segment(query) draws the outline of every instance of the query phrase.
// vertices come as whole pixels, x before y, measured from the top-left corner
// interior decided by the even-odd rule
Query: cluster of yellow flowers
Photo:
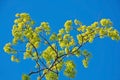
[[[4,47],[4,51],[9,54],[12,53],[12,54],[16,54],[18,52],[12,48],[12,44],[11,43],[7,43]],[[11,61],[14,62],[19,62],[19,59],[13,55],[11,55]]]
[[[71,29],[72,21],[73,20],[67,20],[64,25],[66,32],[69,33]]]
[[[57,74],[53,72],[46,69],[42,72],[47,73],[45,76],[46,80],[58,80],[58,78]],[[41,80],[41,79],[40,78],[40,80]]]
[[[65,34],[62,39],[62,40],[59,41],[60,46],[61,48],[73,46],[75,42],[74,41],[73,37],[69,34]]]
[[[113,40],[119,40],[120,39],[119,32],[116,30],[112,28],[112,22],[108,19],[101,19],[100,22],[101,23],[95,22],[89,26],[83,25],[79,26],[77,29],[79,32],[83,32],[79,34],[78,33],[77,37],[79,44],[84,44],[82,43],[91,42],[89,43],[93,42],[93,40],[97,37],[98,37],[102,38],[107,36],[111,38]]]
[[[91,55],[87,50],[83,50],[82,54],[84,57],[84,59],[82,61],[84,67],[87,68],[88,67],[88,63],[91,57]]]
[[[29,58],[35,60],[36,62],[36,68],[40,68],[41,70],[41,66],[42,62],[39,62],[39,59],[44,59],[45,62],[46,60],[45,65],[43,62],[43,65],[48,66],[50,69],[45,69],[43,70],[43,74],[45,73],[46,80],[53,80],[51,79],[57,80],[58,78],[57,74],[54,72],[58,71],[59,72],[65,64],[65,68],[64,73],[67,77],[72,78],[74,78],[76,73],[75,66],[74,62],[71,60],[66,60],[68,61],[63,60],[63,58],[70,55],[74,55],[78,57],[81,56],[85,57],[84,58],[82,61],[84,67],[86,68],[88,67],[89,59],[91,58],[91,54],[86,50],[83,50],[83,51],[80,49],[83,45],[84,44],[88,42],[91,43],[93,42],[95,38],[100,37],[100,38],[109,37],[113,40],[120,40],[120,35],[118,31],[112,27],[112,21],[111,23],[110,19],[101,19],[100,22],[95,22],[88,26],[87,25],[83,25],[80,21],[76,19],[72,22],[72,20],[68,20],[64,23],[64,27],[59,30],[58,34],[54,33],[51,34],[50,32],[50,27],[48,22],[41,22],[39,26],[38,27],[34,27],[35,22],[30,18],[29,14],[25,13],[17,13],[16,16],[17,17],[14,21],[14,23],[12,31],[13,38],[12,43],[7,43],[4,47],[4,51],[9,54],[11,53],[11,61],[15,62],[19,62],[20,60],[16,57],[18,51],[19,53],[19,50],[14,49],[13,45],[17,45],[19,43],[17,42],[22,42],[26,44],[25,51],[20,51],[23,52],[24,52],[23,57],[25,59]],[[42,45],[48,45],[48,47],[40,53],[39,54],[39,50],[42,50],[39,47],[40,43]],[[30,80],[30,78],[28,75],[24,74],[22,77],[23,80]],[[56,43],[52,43],[48,41],[47,38],[49,38],[43,35],[47,35],[50,34],[49,40]],[[74,31],[76,31],[78,32],[74,34]],[[40,77],[38,77],[38,80],[40,80]],[[43,41],[44,43],[41,42]]]
[[[4,47],[4,51],[8,53],[17,53],[17,50],[16,52],[13,48],[12,50],[11,44],[12,44],[16,45],[19,40],[23,42],[25,41],[29,42],[26,44],[26,52],[24,54],[24,59],[32,57],[31,56],[31,52],[33,56],[36,56],[36,54],[37,53],[33,52],[33,45],[35,49],[36,48],[37,48],[39,47],[40,39],[39,35],[36,30],[36,28],[34,29],[32,28],[34,24],[34,21],[30,18],[29,14],[25,13],[20,13],[22,14],[17,13],[16,15],[17,19],[15,19],[12,31],[12,34],[14,38],[13,37],[13,42],[11,43],[6,44]],[[49,26],[44,22],[42,23],[41,23],[43,27],[47,30],[48,30],[48,27],[45,26]],[[14,56],[12,56],[11,58],[12,62],[13,60],[17,62]]]
[[[31,29],[33,28],[31,28],[27,29],[24,33],[25,35],[28,39],[31,44],[33,44],[37,49],[39,47],[40,39],[39,34],[38,34]]]
[[[88,61],[85,59],[83,59],[82,62],[84,67],[87,68],[88,68]]]
[[[50,27],[48,23],[49,22],[41,22],[40,26],[35,28],[35,32],[38,33],[43,31],[47,34],[50,34]]]
[[[16,15],[17,19],[15,19],[12,31],[12,35],[14,36],[13,43],[16,44],[18,40],[23,40],[24,32],[24,30],[30,27],[34,24],[34,21],[30,19],[30,18],[29,14],[25,13],[20,13],[22,14],[17,13]]]
[[[54,50],[56,50],[56,45],[55,44],[51,44],[53,45],[49,46],[43,51],[42,56],[48,63],[48,65],[50,61],[55,59],[56,55],[56,52]],[[51,47],[51,46],[55,49],[53,50]],[[49,56],[48,57],[48,55],[49,55]]]
[[[64,48],[65,53],[67,53],[68,54],[70,50],[69,49],[71,46],[75,45],[75,41],[73,37],[73,35],[72,37],[69,33],[71,29],[71,23],[72,25],[71,20],[67,20],[69,21],[66,21],[65,25],[64,23],[65,28],[62,28],[60,29],[58,34],[52,34],[50,38],[50,40],[57,40],[59,44],[59,45],[63,50]]]
[[[94,30],[98,25],[97,21],[96,23],[95,21],[92,25],[87,27],[86,25],[81,26],[76,29],[80,32],[82,32],[82,33],[77,35],[78,43],[81,44],[82,44],[88,41],[91,42],[94,40],[96,33]]]
[[[13,26],[12,33],[14,37],[13,42],[15,45],[19,39],[23,41],[24,41],[24,37],[26,37],[30,43],[31,43],[37,48],[39,45],[40,39],[38,33],[37,35],[37,31],[36,33],[32,27],[34,25],[34,21],[32,20],[31,19],[29,15],[30,14],[24,13],[20,13],[22,14],[16,14],[17,19],[13,22],[15,23]]]
[[[14,62],[19,62],[19,59],[13,55],[11,55],[11,61]]]
[[[50,40],[53,41],[57,39],[57,35],[54,33],[50,36]]]
[[[72,68],[75,68],[75,65],[73,61],[69,60],[65,62],[66,66],[66,67],[74,69]]]
[[[66,67],[64,73],[67,77],[74,78],[76,73],[75,66],[74,62],[70,60],[69,60],[65,62]]]
[[[78,48],[79,47],[75,47],[73,48],[71,53],[75,54],[78,58],[81,54],[81,50],[77,50]]]
[[[72,22],[72,20],[67,20],[64,25],[65,28],[62,28],[60,29],[58,34],[57,35],[57,39],[59,42],[59,44],[61,48],[68,47],[69,49],[69,47],[74,45],[75,43],[73,36],[72,37],[69,33],[72,27],[71,28]]]
[[[112,22],[108,19],[102,19],[100,22],[101,25],[104,26],[111,26],[112,24]]]
[[[62,61],[58,63],[51,69],[59,71],[62,69],[63,65],[64,65]]]
[[[4,51],[7,53],[10,53],[11,51],[11,43],[7,43],[4,47]]]
[[[82,24],[79,20],[75,19],[74,21],[75,25],[77,25],[81,26]]]
[[[7,53],[10,53],[15,54],[16,52],[17,51],[12,48],[12,44],[11,43],[7,43],[4,47],[4,51]]]
[[[30,43],[27,43],[26,46],[26,51],[24,53],[24,59],[30,58],[33,59],[37,59],[39,55],[37,53],[34,49],[35,46],[36,48],[36,46]],[[34,46],[34,47],[33,48],[33,46]]]
[[[24,59],[31,58],[32,57],[31,54],[33,52],[28,51],[30,50],[25,50],[27,51],[24,53]]]
[[[70,52],[70,47],[74,45],[75,45],[75,43],[74,39],[71,35],[67,33],[67,34],[62,35],[62,40],[59,40],[59,46],[64,50],[66,54],[69,54]]]

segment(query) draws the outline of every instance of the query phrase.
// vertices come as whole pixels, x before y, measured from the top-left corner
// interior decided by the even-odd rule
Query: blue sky
[[[27,73],[31,70],[33,66],[31,66],[32,62],[28,60],[27,61],[23,61],[18,64],[16,63],[12,63],[10,60],[10,56],[5,53],[4,54],[3,47],[7,41],[8,42],[12,40],[11,30],[15,16],[13,16],[17,13],[26,12],[30,14],[32,18],[32,19],[36,21],[36,26],[38,26],[39,25],[41,21],[48,21],[52,29],[57,30],[61,28],[66,20],[72,19],[73,20],[77,18],[78,19],[84,24],[89,25],[94,21],[98,21],[102,18],[108,18],[112,20],[114,27],[120,31],[120,1],[118,0],[0,0],[0,49],[0,80],[9,80],[7,79],[14,80],[21,80],[21,74],[23,73]],[[74,80],[120,80],[120,76],[119,78],[120,72],[120,42],[114,41],[108,38],[107,38],[100,40],[101,39],[96,39],[93,44],[87,44],[82,48],[87,49],[92,53],[93,57],[90,62],[89,65],[88,69],[84,69],[81,62],[81,59],[75,59],[75,61],[77,69],[77,74]],[[60,80],[69,80],[65,76],[61,74],[60,76]]]

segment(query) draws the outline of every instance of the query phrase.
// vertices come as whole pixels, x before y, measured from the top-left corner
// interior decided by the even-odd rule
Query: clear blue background
[[[71,19],[73,20],[77,18],[78,19],[85,24],[90,25],[93,21],[98,21],[102,18],[109,18],[113,21],[114,27],[120,31],[120,1],[118,0],[0,0],[0,80],[21,80],[21,77],[22,73],[29,73],[33,66],[30,65],[32,64],[29,60],[20,62],[21,63],[12,63],[10,60],[10,56],[5,53],[4,54],[3,48],[4,44],[12,40],[11,30],[15,16],[13,16],[17,13],[26,12],[30,14],[32,18],[36,21],[36,25],[38,26],[39,25],[41,21],[48,21],[52,29],[57,30],[61,28],[66,20]],[[75,59],[75,63],[77,64],[77,74],[75,78],[70,80],[120,80],[120,42],[114,41],[108,38],[101,40],[100,39],[96,39],[93,44],[88,44],[84,46],[84,48],[89,50],[93,55],[93,57],[90,62],[89,64],[89,68],[85,69],[83,67],[81,61],[81,59]],[[60,80],[69,80],[64,75],[60,74]],[[37,79],[32,79],[35,80]]]

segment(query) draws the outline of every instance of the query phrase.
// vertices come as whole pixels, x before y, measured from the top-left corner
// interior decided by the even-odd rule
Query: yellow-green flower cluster
[[[108,34],[106,34],[110,37],[111,37],[112,40],[120,40],[120,36],[118,31],[114,29],[110,31],[108,29]]]
[[[84,67],[87,68],[88,68],[88,61],[85,59],[83,59],[82,62]]]
[[[65,53],[68,54],[70,53],[70,51],[68,47],[65,48]]]
[[[56,51],[56,45],[55,44],[51,44],[53,45],[46,47],[48,48],[44,50],[42,54],[42,57],[48,62],[55,59],[56,55],[55,49]],[[54,49],[54,50],[50,47],[52,46]]]
[[[8,44],[5,44],[4,48],[3,48],[6,53],[13,53],[13,54],[17,53],[16,50],[15,50],[12,48],[12,44],[10,43],[6,43]]]
[[[44,70],[39,73],[45,73],[45,76],[46,80],[58,80],[58,75],[56,74],[57,70],[59,72],[65,64],[65,68],[64,73],[67,77],[72,78],[74,78],[76,73],[75,66],[74,62],[71,60],[66,61],[62,59],[67,56],[68,58],[70,55],[74,55],[78,57],[81,56],[85,57],[84,58],[82,61],[83,66],[86,68],[88,67],[89,59],[91,58],[91,54],[86,50],[81,51],[83,50],[79,49],[87,42],[92,43],[95,38],[100,37],[100,38],[109,37],[113,40],[120,40],[120,36],[118,31],[112,27],[112,21],[111,23],[110,19],[102,19],[98,22],[94,22],[90,25],[89,26],[85,25],[83,25],[80,21],[76,19],[75,18],[74,23],[73,25],[72,20],[68,20],[64,23],[64,27],[59,30],[58,34],[52,33],[50,33],[50,27],[48,23],[49,22],[41,22],[40,26],[36,27],[34,27],[35,22],[30,18],[29,14],[25,13],[17,13],[16,16],[17,17],[14,21],[14,23],[12,31],[13,38],[12,43],[7,43],[4,47],[4,51],[7,53],[11,53],[14,55],[11,55],[11,61],[15,62],[19,62],[19,60],[17,57],[17,55],[19,55],[14,53],[20,52],[24,52],[23,57],[25,59],[29,58],[36,61],[36,69],[40,68],[41,69],[43,68]],[[23,51],[15,50],[12,44],[17,45],[18,42],[25,43],[26,46],[24,50]],[[38,51],[42,49],[40,48],[39,50],[39,45],[41,44],[42,45],[46,45],[47,43],[48,47],[45,50],[41,51],[41,53]],[[30,80],[30,78],[28,75],[24,74],[22,77],[22,80]],[[39,58],[40,60],[42,58],[45,62],[46,60],[45,65],[43,62],[39,62]],[[51,44],[47,39],[49,37],[50,42],[51,41],[56,42]],[[51,34],[50,37],[48,36],[47,38],[46,36],[47,34]],[[36,79],[39,80],[41,79],[40,76]],[[74,31],[78,32],[74,34]],[[75,37],[72,35],[76,35]],[[43,41],[44,43],[41,42]],[[42,64],[43,66],[40,65]]]
[[[11,43],[7,43],[4,47],[4,51],[7,53],[10,53],[11,51]]]
[[[91,57],[91,54],[86,50],[85,49],[82,53],[82,54],[84,58],[82,61],[84,67],[87,68],[88,67],[88,63]]]
[[[52,41],[57,40],[57,34],[53,33],[50,37],[51,42]]]
[[[36,48],[38,48],[40,43],[40,39],[39,34],[35,31],[36,29],[37,28],[33,29],[34,21],[30,18],[29,14],[25,13],[19,13],[21,14],[17,13],[16,15],[17,19],[15,19],[12,31],[12,34],[14,38],[13,37],[13,42],[11,43],[6,44],[4,47],[4,51],[8,53],[16,53],[16,51],[11,47],[12,43],[16,45],[16,44],[18,41],[19,40],[23,42],[27,41],[25,42],[27,42],[26,47],[26,52],[24,54],[24,59],[29,58],[31,58],[31,53],[34,57],[34,59],[36,55],[35,54],[33,51],[33,49]],[[42,23],[42,26],[48,26],[47,24],[45,25],[45,23]],[[15,58],[12,56],[11,59],[12,60]],[[34,45],[34,48],[33,47]]]
[[[84,25],[77,28],[78,31],[83,33],[77,35],[78,43],[81,44],[82,44],[88,41],[88,42],[92,42],[94,40],[96,33],[94,30],[94,28],[95,30],[98,24],[96,21],[95,23],[94,23],[90,26],[88,26],[88,27]]]
[[[42,21],[41,26],[43,29],[43,30],[47,31],[51,30],[50,29],[48,22],[43,22]]]
[[[64,71],[64,73],[67,77],[72,78],[74,78],[76,73],[75,69],[75,65],[73,61],[69,60],[65,62],[66,67]]]
[[[22,80],[30,80],[30,78],[27,74],[23,74],[22,76]]]
[[[103,26],[111,26],[112,24],[112,22],[108,19],[101,19],[100,24]]]
[[[38,56],[37,52],[33,52],[32,55],[33,53],[33,58],[31,58],[35,60],[38,59],[39,55]]]
[[[48,73],[45,75],[46,80],[58,80],[58,78],[57,74],[51,71],[49,71],[45,69],[44,72],[44,73]]]
[[[40,39],[39,34],[38,34],[35,32],[34,32],[32,28],[28,28],[25,32],[24,30],[24,34],[31,44],[32,43],[37,49],[39,47]]]
[[[79,27],[78,26],[77,30],[80,31],[84,32],[86,28],[86,26],[84,25]]]
[[[29,50],[25,50],[27,51],[24,53],[24,59],[31,58],[33,56],[31,54],[33,53]]]
[[[66,29],[62,28],[58,31],[60,32],[57,34],[57,40],[60,41],[61,41],[64,34],[65,34],[65,30]]]
[[[94,22],[94,23],[90,25],[94,28],[98,27],[98,22]]]
[[[36,47],[36,46],[31,43],[28,42],[26,45],[26,51],[24,53],[24,57],[22,58],[26,59],[28,58],[37,59],[38,58],[38,54],[33,50],[35,50],[34,47]],[[36,48],[36,49],[37,49],[38,48]]]
[[[113,40],[119,40],[119,36],[120,38],[119,33],[119,32],[111,27],[112,26],[112,22],[108,19],[101,19],[100,22],[101,23],[95,22],[89,26],[83,25],[78,27],[77,29],[80,34],[77,35],[78,43],[81,44],[88,42],[91,42],[89,43],[93,42],[93,40],[97,37],[98,37],[102,38],[107,36],[111,38]],[[100,27],[103,26],[105,27]]]
[[[73,20],[67,20],[64,25],[65,29],[66,32],[69,33],[71,29],[72,21]]]
[[[17,42],[14,42],[18,40],[16,39],[20,39],[24,37],[25,35],[28,39],[29,38],[33,35],[31,35],[33,32],[32,25],[34,25],[34,21],[32,20],[31,19],[29,15],[30,14],[24,13],[20,13],[22,14],[16,14],[17,18],[14,23],[15,23],[13,26],[12,33],[15,39],[12,41],[15,43]]]
[[[51,69],[59,71],[61,70],[63,66],[63,62],[62,61],[58,63],[57,62],[55,66],[53,66],[53,68]]]
[[[62,28],[59,30],[59,34],[64,34],[65,32],[64,28]]]
[[[33,48],[38,48],[40,43],[40,39],[38,34],[36,32],[32,32],[34,31],[30,28],[31,29],[26,30],[24,34],[25,34],[25,35],[29,41],[26,45],[26,52],[24,54],[24,59],[29,58],[31,58],[33,55],[35,59],[36,55],[35,57],[36,53],[32,51],[35,49]]]
[[[19,59],[13,55],[11,57],[11,61],[14,62],[19,62]]]
[[[77,48],[79,47],[74,47],[72,50],[72,54],[75,54],[78,58],[81,54],[81,51]]]
[[[31,27],[34,23],[32,22],[35,22],[31,20],[29,14],[25,13],[20,13],[22,14],[17,13],[16,15],[17,19],[15,19],[12,31],[12,35],[14,36],[13,41],[14,44],[16,44],[18,40],[23,40],[24,34],[23,33],[27,28]]]
[[[79,20],[75,19],[74,21],[75,25],[83,26],[82,25],[82,24]]]
[[[50,34],[50,27],[48,23],[49,22],[41,22],[40,26],[35,28],[35,32],[38,33],[43,31],[47,34]]]
[[[63,37],[61,35],[62,39],[62,40],[59,41],[59,44],[61,48],[73,46],[75,43],[75,42],[73,38],[70,34],[64,34]]]
[[[75,65],[73,61],[69,60],[65,62],[66,66],[66,67],[73,68],[71,69],[75,68]]]

